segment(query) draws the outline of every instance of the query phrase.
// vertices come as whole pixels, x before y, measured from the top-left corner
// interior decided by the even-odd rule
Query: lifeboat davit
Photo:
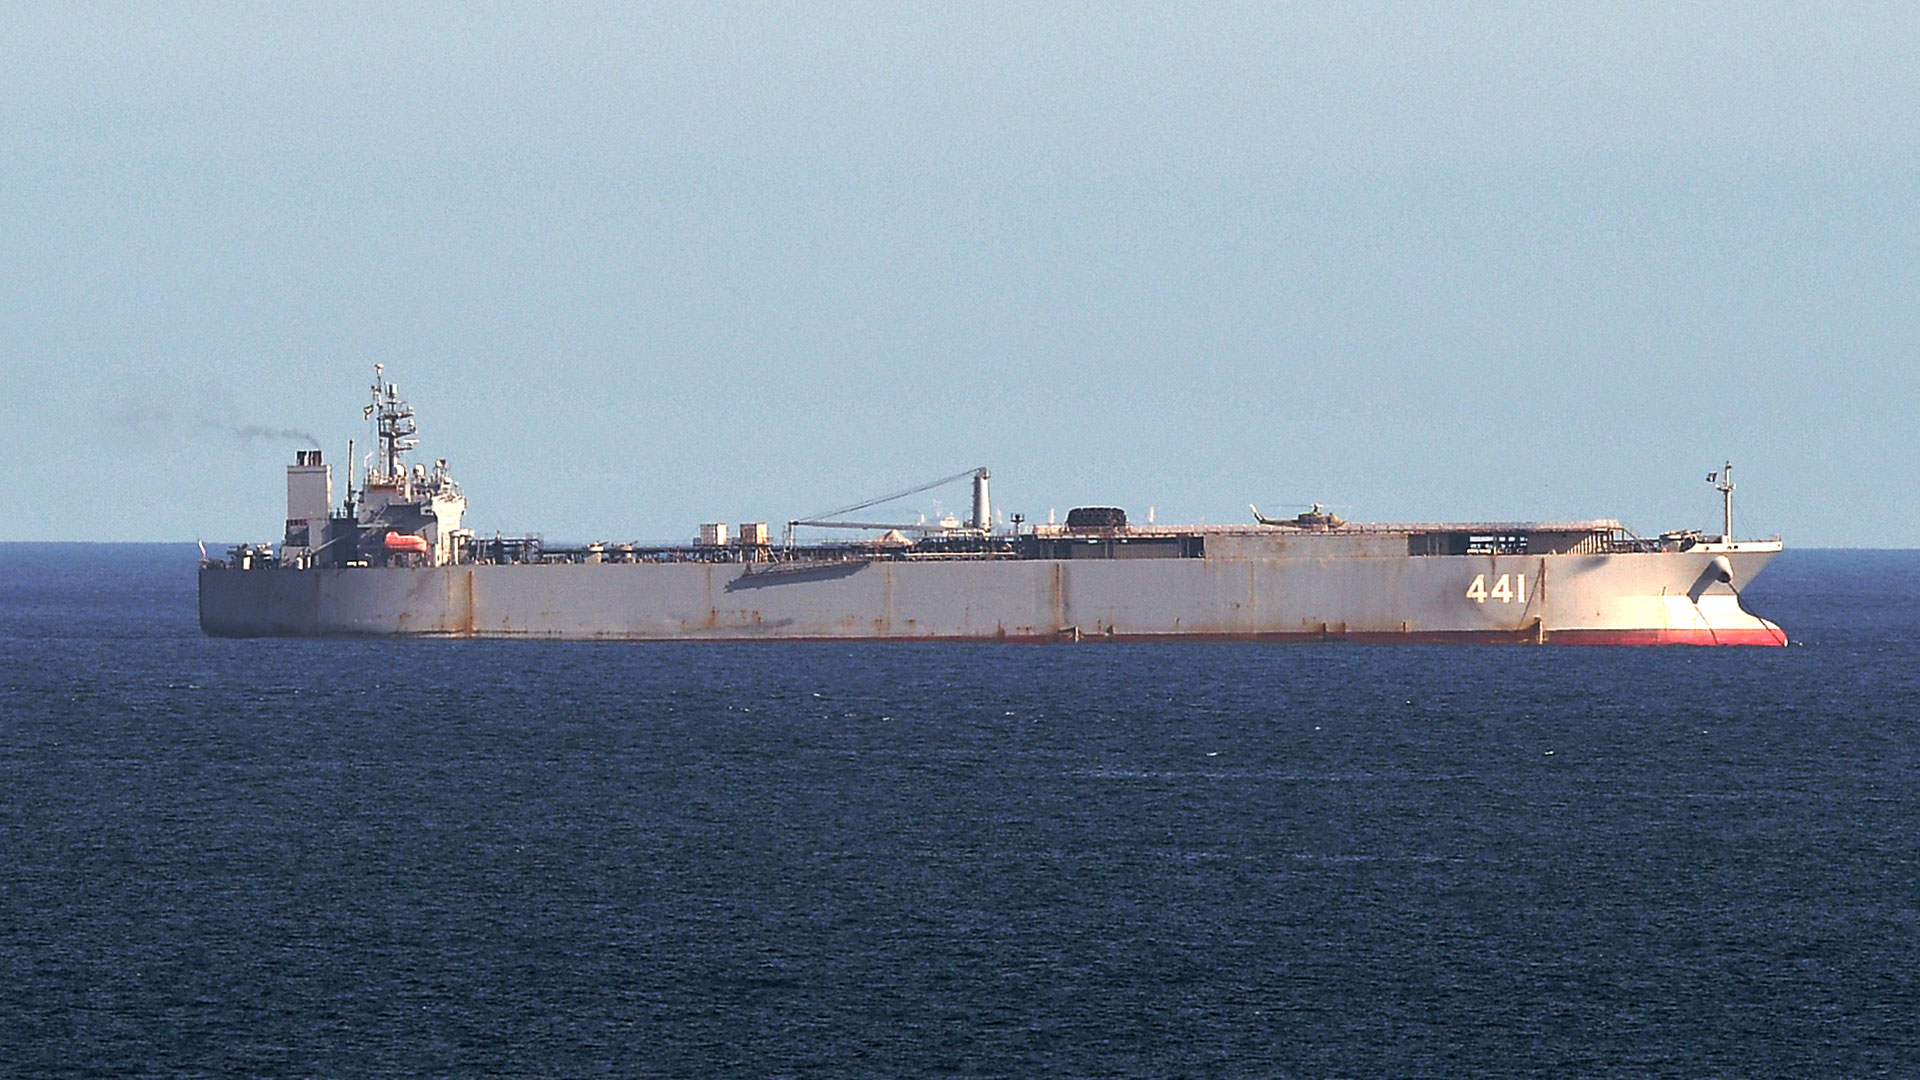
[[[427,542],[422,536],[389,532],[384,536],[383,545],[388,552],[411,552],[425,554],[429,551]]]

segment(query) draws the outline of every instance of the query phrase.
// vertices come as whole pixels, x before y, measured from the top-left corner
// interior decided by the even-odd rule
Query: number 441
[[[1524,574],[1499,574],[1490,590],[1487,584],[1487,574],[1476,575],[1466,589],[1465,596],[1483,605],[1490,599],[1506,603],[1525,603],[1527,581]]]

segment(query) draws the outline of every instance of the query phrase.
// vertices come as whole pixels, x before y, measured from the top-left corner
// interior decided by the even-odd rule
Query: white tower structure
[[[989,532],[992,528],[989,486],[990,474],[988,468],[982,467],[975,470],[973,474],[973,494],[971,528]]]

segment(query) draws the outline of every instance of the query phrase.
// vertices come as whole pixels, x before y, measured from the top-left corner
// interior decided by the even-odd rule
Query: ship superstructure
[[[357,489],[350,465],[345,500],[333,508],[331,472],[317,450],[300,450],[288,472],[288,513],[282,549],[245,546],[201,567],[201,622],[207,633],[230,635],[353,634],[580,638],[1073,640],[1212,637],[1609,643],[1786,644],[1780,628],[1744,610],[1738,592],[1782,549],[1780,539],[1738,540],[1732,536],[1731,465],[1709,476],[1725,499],[1725,526],[1718,537],[1688,530],[1641,538],[1611,519],[1564,522],[1353,523],[1320,509],[1231,526],[1136,525],[1120,507],[1077,507],[1062,524],[995,519],[984,467],[789,523],[777,540],[766,523],[704,523],[695,542],[679,545],[604,543],[559,547],[531,538],[479,538],[462,526],[466,502],[441,459],[430,469],[404,460],[416,446],[414,413],[378,367],[366,418],[374,422],[377,448]],[[871,508],[962,478],[972,481],[971,515],[930,522],[877,522]],[[863,538],[800,542],[799,529],[865,530]]]
[[[318,449],[296,451],[296,462],[287,469],[288,512],[278,565],[295,569],[449,565],[458,561],[471,543],[471,533],[461,527],[467,504],[442,457],[430,469],[423,463],[408,464],[405,456],[417,448],[415,413],[394,384],[385,380],[384,365],[377,365],[369,403],[362,416],[373,423],[376,449],[367,462],[362,484],[355,488],[350,445],[345,502],[334,507],[332,470]],[[234,558],[249,566],[274,564],[269,548],[236,551]]]

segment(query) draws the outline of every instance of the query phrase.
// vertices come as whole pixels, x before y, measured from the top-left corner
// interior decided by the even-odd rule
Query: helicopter
[[[1291,518],[1270,518],[1261,514],[1253,504],[1248,504],[1257,522],[1263,525],[1305,528],[1334,529],[1346,524],[1345,520],[1327,510],[1322,504],[1312,503],[1309,509]]]

